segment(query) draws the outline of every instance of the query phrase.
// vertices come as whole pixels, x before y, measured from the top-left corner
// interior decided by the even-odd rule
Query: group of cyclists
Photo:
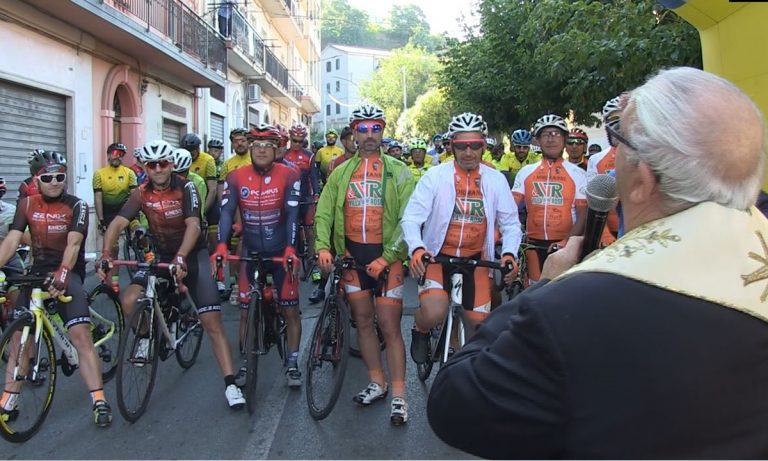
[[[500,261],[517,269],[522,241],[526,243],[527,281],[537,281],[546,256],[569,236],[583,234],[586,211],[585,189],[588,176],[613,171],[615,150],[609,133],[610,148],[586,157],[588,140],[585,132],[569,128],[562,116],[544,114],[530,130],[520,129],[511,132],[509,153],[492,137],[481,115],[466,112],[451,119],[447,133],[432,137],[432,150],[424,139],[408,143],[405,157],[400,143],[382,144],[387,120],[380,107],[365,103],[352,111],[349,123],[340,133],[328,129],[325,145],[307,149],[308,127],[298,124],[289,128],[265,124],[231,130],[232,157],[223,160],[223,141],[210,140],[204,153],[199,136],[187,133],[176,147],[164,141],[152,141],[134,151],[136,165],[123,166],[127,148],[118,142],[107,147],[107,165],[93,175],[95,213],[104,245],[96,265],[98,277],[107,282],[117,254],[118,241],[125,229],[142,228],[152,239],[151,259],[171,264],[189,288],[223,376],[227,405],[236,410],[246,404],[241,390],[243,370],[233,359],[220,314],[227,287],[223,280],[215,280],[216,263],[233,253],[245,256],[257,251],[264,258],[276,286],[277,304],[287,323],[287,347],[284,370],[287,387],[302,387],[299,357],[301,322],[297,253],[300,225],[304,228],[309,257],[316,257],[320,280],[308,299],[317,303],[325,297],[325,281],[337,257],[353,257],[357,268],[344,271],[342,283],[357,329],[360,350],[370,383],[352,398],[359,406],[368,406],[390,395],[390,423],[400,426],[408,421],[405,344],[401,327],[404,282],[407,274],[425,280],[418,288],[419,304],[411,334],[410,356],[417,363],[426,362],[429,332],[439,324],[449,308],[450,269],[430,259],[438,255]],[[88,324],[90,320],[82,288],[85,272],[84,245],[88,232],[88,203],[66,192],[67,166],[64,154],[36,149],[29,155],[30,176],[22,185],[17,206],[0,202],[0,215],[10,227],[0,246],[0,267],[9,265],[22,241],[32,243],[32,273],[53,273],[50,294],[68,293],[74,300],[58,307],[81,358],[81,373],[92,398],[95,424],[108,427],[112,417],[104,392]],[[463,302],[469,326],[480,323],[492,310],[493,274],[488,268],[468,269]],[[231,263],[229,273],[235,281],[230,302],[241,309],[239,344],[242,353],[252,267]],[[125,315],[134,310],[147,285],[147,274],[138,270],[119,294]],[[619,123],[618,97],[606,102],[602,119],[609,127]],[[13,393],[5,389],[0,400],[0,416],[9,417],[17,410]],[[615,211],[609,220],[607,242],[621,231]],[[516,269],[503,277],[507,284],[518,276]],[[386,361],[381,358],[380,339],[386,341]],[[0,193],[5,193],[5,183],[0,177]],[[284,264],[269,262],[278,257]]]

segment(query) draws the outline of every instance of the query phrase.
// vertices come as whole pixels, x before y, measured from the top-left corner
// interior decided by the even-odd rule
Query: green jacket
[[[315,250],[331,250],[338,255],[345,254],[344,209],[347,190],[352,174],[362,162],[358,152],[354,156],[333,170],[329,177],[318,202],[315,217]],[[414,187],[414,182],[409,168],[402,162],[388,155],[380,155],[384,166],[383,181],[384,195],[383,199],[384,209],[382,218],[383,258],[390,263],[400,260],[407,258],[407,248],[403,238],[400,223],[403,213]]]

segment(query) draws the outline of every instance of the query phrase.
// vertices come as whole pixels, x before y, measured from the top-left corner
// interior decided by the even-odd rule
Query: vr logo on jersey
[[[558,182],[534,181],[533,184],[532,205],[555,205],[560,206],[564,204],[563,188],[563,184]]]

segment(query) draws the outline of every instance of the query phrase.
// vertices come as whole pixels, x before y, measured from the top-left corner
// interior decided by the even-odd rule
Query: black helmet
[[[30,173],[35,176],[41,169],[47,165],[52,164],[59,165],[66,168],[66,157],[64,154],[53,151],[48,151],[41,149],[35,149],[28,154],[27,160],[30,166]]]
[[[113,143],[108,146],[106,152],[109,156],[112,152],[116,151],[120,151],[124,156],[127,152],[127,150],[126,146],[120,143]]]
[[[244,128],[236,128],[230,131],[229,138],[231,141],[236,136],[246,136],[246,138],[248,134],[248,130]]]
[[[224,145],[222,140],[216,139],[210,139],[208,143],[208,148],[218,148],[223,149]]]
[[[180,147],[189,150],[194,150],[199,149],[200,143],[201,145],[201,140],[199,136],[194,133],[188,133],[184,135],[180,141]]]

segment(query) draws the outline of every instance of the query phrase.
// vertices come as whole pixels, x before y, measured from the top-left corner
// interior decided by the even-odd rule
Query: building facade
[[[351,110],[362,102],[362,98],[359,93],[359,83],[369,79],[378,68],[381,60],[389,56],[389,51],[376,49],[330,44],[323,49],[320,61],[321,86],[320,86],[322,97],[320,113],[315,115],[314,122],[316,130],[324,132],[332,128],[339,131],[348,124],[349,117]]]

